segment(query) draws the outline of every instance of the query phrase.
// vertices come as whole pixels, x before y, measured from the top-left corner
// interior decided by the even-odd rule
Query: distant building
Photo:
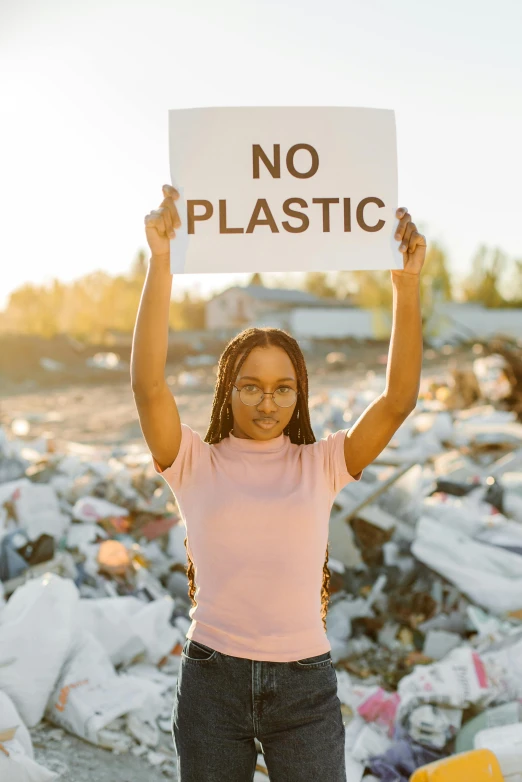
[[[379,308],[365,309],[354,306],[350,303],[319,298],[302,292],[249,286],[248,288],[231,288],[214,298],[214,302],[224,298],[226,305],[217,304],[218,316],[209,322],[222,324],[219,328],[238,331],[249,326],[258,327],[267,326],[283,329],[298,339],[342,339],[349,338],[386,340],[390,338],[392,325],[392,308]],[[425,337],[438,343],[460,339],[489,339],[498,334],[520,339],[522,333],[522,309],[490,309],[474,303],[441,302],[427,319],[423,329]]]
[[[343,306],[296,307],[266,314],[251,324],[258,327],[267,326],[283,329],[291,334],[297,339],[340,339],[344,338],[367,339],[374,339],[386,337],[390,332],[389,325],[384,317],[384,326],[379,328],[381,312],[343,305]]]
[[[280,315],[279,322],[284,319],[285,314],[297,307],[310,310],[318,308],[327,309],[335,308],[344,309],[351,306],[349,302],[342,302],[336,299],[325,299],[300,290],[290,289],[271,288],[255,285],[250,285],[245,287],[233,286],[218,294],[208,301],[206,307],[206,328],[210,330],[223,331],[235,329],[239,331],[252,325],[258,325],[267,318],[265,325],[272,325],[268,321],[271,315],[276,318]]]
[[[479,304],[471,303],[448,302],[439,306],[432,315],[428,324],[430,336],[441,342],[459,339],[477,340],[486,340],[500,335],[519,340],[522,335],[522,309],[516,308],[487,308]]]

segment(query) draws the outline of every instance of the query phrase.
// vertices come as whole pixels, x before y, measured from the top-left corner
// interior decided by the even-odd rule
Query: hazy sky
[[[429,240],[438,239],[447,247],[454,271],[463,274],[480,242],[501,247],[510,257],[522,257],[522,2],[518,0],[439,0],[432,2],[413,0],[200,0],[183,3],[175,0],[4,0],[0,4],[0,308],[5,306],[8,293],[26,281],[42,283],[55,276],[67,282],[99,267],[113,274],[127,271],[139,248],[147,248],[142,218],[162,201],[161,185],[170,181],[168,154],[168,109],[202,106],[259,105],[341,105],[395,109],[398,135],[399,204],[406,206]],[[207,293],[247,275],[174,275],[173,294],[187,286]]]

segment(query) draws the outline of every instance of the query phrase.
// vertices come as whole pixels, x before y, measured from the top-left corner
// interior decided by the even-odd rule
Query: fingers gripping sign
[[[403,255],[404,268],[401,270],[392,270],[392,275],[397,276],[406,274],[413,275],[419,275],[424,263],[426,251],[426,240],[424,236],[418,232],[415,223],[413,223],[411,217],[406,207],[402,207],[396,210],[396,217],[400,219],[395,235],[395,239],[400,242],[399,250]]]
[[[178,213],[175,202],[179,197],[179,193],[175,188],[167,184],[162,187],[164,198],[157,210],[152,210],[144,219],[146,230],[146,235],[148,243],[153,255],[169,255],[170,251],[170,240],[176,237],[176,231],[181,225],[181,220]]]

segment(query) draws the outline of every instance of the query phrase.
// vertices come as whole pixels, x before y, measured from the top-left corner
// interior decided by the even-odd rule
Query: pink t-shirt
[[[321,589],[328,536],[330,511],[337,492],[354,479],[347,470],[344,455],[345,430],[340,430],[312,444],[294,445],[285,433],[266,441],[234,437],[232,433],[217,444],[208,444],[186,424],[182,424],[181,446],[175,461],[162,472],[154,457],[154,468],[166,481],[175,495],[187,530],[187,548],[194,564],[197,604],[189,612],[192,622],[186,636],[226,654],[254,660],[284,662],[315,656],[331,649],[321,618]]]

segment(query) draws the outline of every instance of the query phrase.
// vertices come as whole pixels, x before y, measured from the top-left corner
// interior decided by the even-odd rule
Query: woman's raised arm
[[[181,440],[181,426],[177,405],[165,379],[165,370],[168,346],[168,327],[172,280],[170,269],[170,242],[181,223],[174,201],[180,196],[170,185],[163,185],[164,198],[158,210],[154,210],[145,217],[147,241],[151,250],[151,256],[137,314],[133,337],[131,357],[131,385],[143,434],[150,451],[162,469],[171,465],[178,453]]]

